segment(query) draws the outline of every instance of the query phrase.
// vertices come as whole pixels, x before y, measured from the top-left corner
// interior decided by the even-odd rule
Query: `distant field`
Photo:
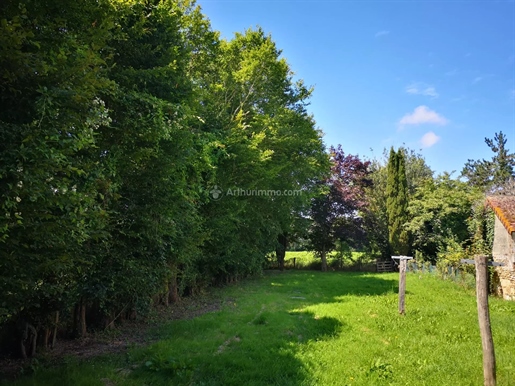
[[[294,260],[295,257],[295,268],[300,269],[321,269],[321,259],[315,256],[313,252],[305,251],[287,251],[285,258],[285,266],[289,268],[293,268]],[[339,262],[334,252],[328,255],[328,263],[329,267],[338,267]],[[357,261],[360,257],[365,255],[361,252],[352,252],[352,256],[353,260]],[[352,264],[351,260],[344,260],[342,265],[347,265]]]
[[[406,316],[397,314],[397,274],[367,274],[334,272],[288,271],[271,273],[259,278],[216,291],[223,304],[222,309],[193,319],[170,322],[158,329],[159,342],[147,347],[133,348],[125,355],[111,355],[81,363],[70,360],[66,365],[48,370],[39,369],[34,376],[18,381],[13,385],[72,385],[76,386],[113,385],[236,385],[446,385],[482,385],[482,359],[474,293],[430,275],[407,274]],[[515,303],[491,298],[491,315],[498,367],[498,385],[515,385]]]

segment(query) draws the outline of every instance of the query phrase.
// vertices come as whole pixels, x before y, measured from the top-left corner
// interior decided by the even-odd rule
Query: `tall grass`
[[[219,290],[225,306],[220,310],[194,319],[171,322],[159,328],[160,341],[148,347],[133,348],[125,355],[112,355],[82,363],[74,361],[54,369],[39,369],[34,376],[19,380],[16,385],[242,385],[482,385],[482,359],[474,293],[449,281],[443,281],[432,275],[407,274],[406,316],[397,314],[397,274],[378,274],[334,272],[288,271],[283,273],[273,272],[261,278]],[[515,385],[515,324],[515,303],[491,298],[491,319],[496,350],[499,385]]]

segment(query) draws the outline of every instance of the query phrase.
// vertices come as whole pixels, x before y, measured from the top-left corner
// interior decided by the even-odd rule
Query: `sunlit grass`
[[[355,273],[290,271],[285,273],[276,273],[221,290],[219,295],[225,300],[223,309],[194,319],[170,322],[159,329],[160,341],[148,347],[131,349],[126,355],[113,355],[83,363],[72,362],[51,370],[39,369],[34,376],[22,379],[16,385],[288,385],[482,385],[482,359],[474,292],[430,275],[407,274],[406,316],[397,314],[397,274],[361,274]],[[515,303],[491,298],[491,318],[496,348],[498,385],[515,385]]]
[[[309,251],[287,251],[285,258],[285,264],[286,268],[309,269],[321,270],[321,259],[314,254],[313,252]],[[340,262],[336,256],[336,252],[329,253],[327,258],[329,267],[338,267]],[[361,255],[366,258],[363,260],[372,260],[366,257],[364,252],[352,252],[352,257],[354,261],[358,260]],[[342,261],[342,265],[353,265],[352,261],[347,259]]]

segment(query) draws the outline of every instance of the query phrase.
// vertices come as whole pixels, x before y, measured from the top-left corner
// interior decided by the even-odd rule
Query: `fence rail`
[[[376,263],[377,272],[393,272],[394,270],[394,264],[392,260],[381,261],[377,260]]]

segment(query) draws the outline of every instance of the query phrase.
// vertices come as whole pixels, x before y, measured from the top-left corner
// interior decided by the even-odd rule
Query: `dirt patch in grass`
[[[222,298],[217,292],[185,298],[178,303],[167,307],[161,306],[153,310],[149,318],[143,320],[126,321],[112,330],[91,332],[83,339],[58,340],[55,348],[37,354],[35,358],[24,359],[0,358],[0,379],[14,380],[24,373],[31,372],[31,367],[38,366],[44,363],[46,367],[58,365],[63,362],[64,357],[71,358],[87,359],[103,355],[121,353],[132,347],[146,345],[159,340],[159,335],[156,331],[157,327],[173,320],[185,320],[194,318],[210,312],[215,312],[221,309],[223,305],[227,303],[232,304],[235,300],[227,298]]]
[[[236,343],[241,341],[241,338],[237,336],[235,336],[227,340],[221,345],[219,347],[216,353],[214,354],[218,355],[224,352],[231,343],[234,342]]]

